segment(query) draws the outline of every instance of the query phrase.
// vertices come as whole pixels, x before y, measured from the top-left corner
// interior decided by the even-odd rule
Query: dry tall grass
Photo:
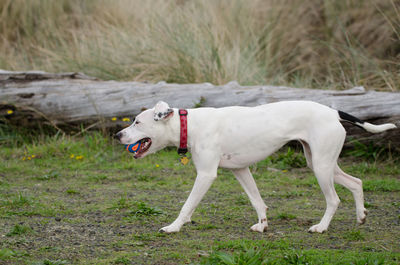
[[[235,79],[242,84],[274,84],[307,87],[345,88],[358,85],[389,90],[400,90],[400,0],[394,0],[213,0],[205,1],[197,0],[113,0],[0,0],[0,68],[16,70],[27,69],[38,69],[50,71],[80,71],[106,79],[160,81],[185,83],[192,82],[209,82],[219,85]]]

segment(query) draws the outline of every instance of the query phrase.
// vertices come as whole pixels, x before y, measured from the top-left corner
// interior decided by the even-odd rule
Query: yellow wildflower
[[[26,160],[26,157],[23,157],[22,159],[23,161]]]
[[[7,114],[10,114],[8,115],[13,114],[13,110],[7,110]]]
[[[75,157],[74,153],[73,155],[72,153],[70,156],[71,159]]]
[[[27,157],[28,160],[31,160],[31,157]]]
[[[32,158],[35,158],[37,156],[35,155],[31,155]]]
[[[78,155],[78,157],[77,155],[75,159],[78,160],[84,159],[83,158],[83,156],[82,155]]]
[[[116,121],[117,119],[117,117],[112,117],[111,119],[112,121]]]
[[[158,164],[156,164],[157,169],[159,167],[161,166]]]
[[[130,118],[125,117],[125,118],[122,119],[122,121],[126,122],[130,122]]]

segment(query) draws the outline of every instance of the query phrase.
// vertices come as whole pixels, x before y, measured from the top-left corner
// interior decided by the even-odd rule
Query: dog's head
[[[133,157],[140,158],[152,153],[154,153],[166,147],[170,143],[166,134],[166,129],[169,120],[174,115],[174,111],[169,107],[167,103],[161,101],[156,104],[154,108],[146,110],[139,114],[131,125],[117,133],[115,136],[121,143],[126,145],[135,143],[139,140],[141,143],[140,148]]]

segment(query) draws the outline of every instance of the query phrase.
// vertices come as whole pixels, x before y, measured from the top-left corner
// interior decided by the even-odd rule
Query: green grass
[[[307,229],[322,217],[325,206],[323,196],[311,171],[305,168],[304,157],[294,148],[287,148],[250,168],[268,208],[269,228],[264,234],[251,232],[249,228],[257,221],[256,214],[243,190],[230,171],[219,169],[219,176],[192,216],[193,223],[185,225],[180,233],[168,235],[157,232],[160,228],[172,222],[177,216],[193,185],[195,173],[192,161],[186,166],[181,165],[175,149],[168,149],[140,160],[135,160],[120,145],[94,131],[75,138],[59,135],[26,139],[16,133],[1,145],[0,156],[0,263],[35,264],[129,264],[133,262],[141,264],[398,264],[400,260],[398,240],[400,236],[398,209],[400,167],[396,156],[392,154],[392,161],[382,157],[373,160],[347,157],[340,163],[345,171],[362,179],[364,184],[366,205],[369,210],[367,222],[363,227],[356,225],[354,203],[351,193],[340,186],[336,186],[341,203],[328,232],[321,234],[308,234]]]
[[[364,241],[365,239],[365,238],[360,231],[361,230],[354,230],[347,232],[344,234],[344,238],[350,241]]]
[[[300,249],[294,249],[288,241],[283,240],[279,240],[272,242],[258,241],[252,242],[245,240],[228,242],[230,244],[222,243],[217,243],[214,251],[208,256],[201,261],[201,264],[227,264],[225,265],[238,264],[254,265],[263,264],[323,264],[372,264],[395,264],[396,260],[392,259],[385,253],[360,253],[350,250],[346,251],[336,250]]]
[[[18,236],[30,233],[32,232],[32,229],[28,226],[17,224],[16,224],[9,233],[8,233],[5,235],[9,237],[14,236]]]

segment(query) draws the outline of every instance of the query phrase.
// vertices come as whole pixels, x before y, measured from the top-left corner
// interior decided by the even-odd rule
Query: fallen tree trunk
[[[343,91],[333,90],[323,90],[270,86],[241,86],[236,82],[231,82],[221,86],[215,86],[209,83],[197,84],[170,84],[163,82],[155,84],[132,82],[103,81],[78,73],[67,73],[55,74],[43,72],[12,72],[0,70],[0,111],[10,122],[19,123],[24,126],[31,126],[41,122],[46,122],[57,128],[64,128],[81,124],[90,125],[96,127],[109,128],[129,124],[122,121],[124,117],[131,118],[146,108],[151,108],[158,100],[163,100],[169,103],[171,107],[191,108],[201,106],[221,107],[233,105],[252,106],[286,100],[311,100],[349,113],[361,119],[377,123],[388,122],[395,122],[400,128],[400,93],[367,91],[362,87],[356,87],[352,89]],[[367,134],[357,128],[349,128],[349,135],[382,141],[391,141],[393,146],[400,147],[400,138],[399,129],[377,135]]]

